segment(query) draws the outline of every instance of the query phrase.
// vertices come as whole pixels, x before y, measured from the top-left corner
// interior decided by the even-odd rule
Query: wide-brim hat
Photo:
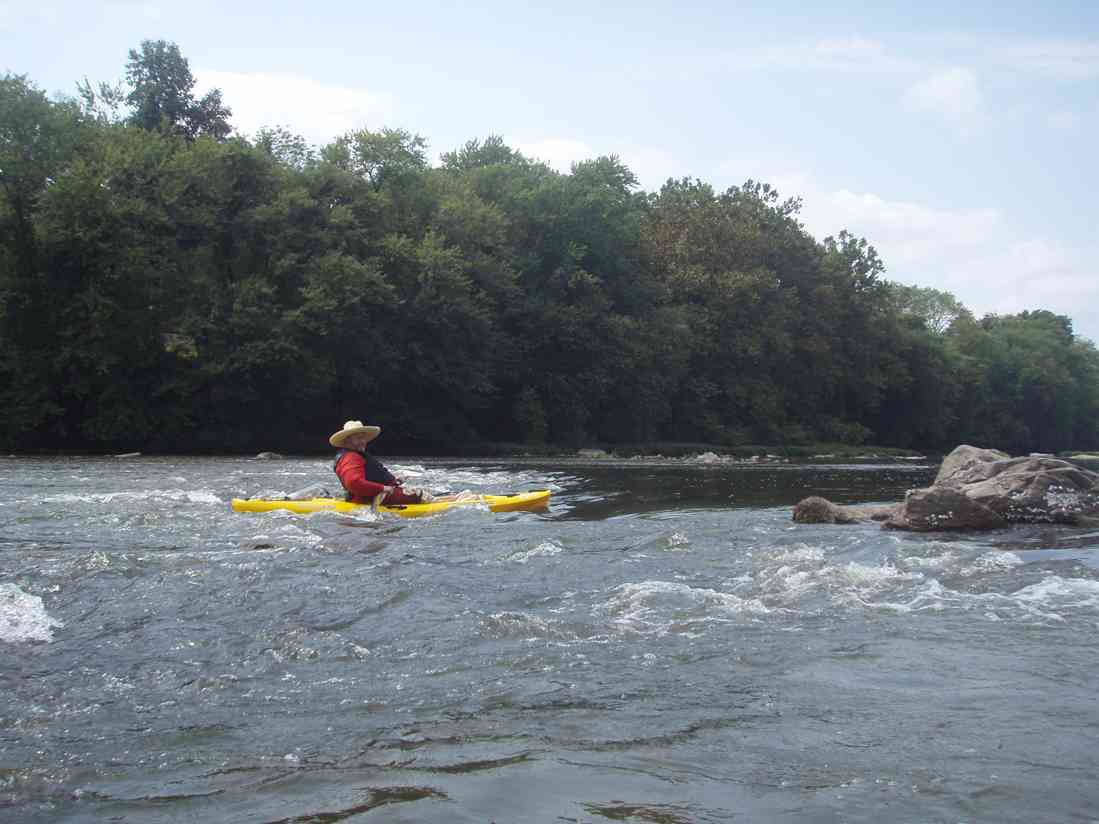
[[[367,442],[371,441],[377,437],[381,432],[381,427],[373,425],[364,425],[361,421],[355,420],[349,420],[343,426],[343,428],[332,435],[329,440],[330,443],[333,447],[342,448],[348,439],[356,435],[362,434],[367,436]]]

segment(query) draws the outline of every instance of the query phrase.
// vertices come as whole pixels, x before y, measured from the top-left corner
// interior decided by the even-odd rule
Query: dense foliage
[[[229,112],[216,92],[196,101],[189,68],[175,46],[157,41],[130,53],[126,88],[82,84],[78,100],[50,100],[23,76],[0,76],[0,445],[9,449],[238,449],[323,447],[328,433],[350,417],[385,425],[387,447],[436,448],[485,440],[561,444],[673,441],[791,444],[819,441],[929,447],[967,442],[1016,450],[1058,450],[1099,446],[1099,356],[1091,343],[1075,337],[1068,319],[1043,311],[977,320],[949,294],[890,283],[872,246],[845,233],[818,243],[798,223],[799,204],[754,181],[719,193],[698,179],[669,180],[658,193],[641,192],[631,171],[615,156],[580,163],[563,175],[525,157],[494,137],[469,142],[430,166],[424,138],[399,130],[355,131],[318,150],[280,128],[247,139],[229,136]]]

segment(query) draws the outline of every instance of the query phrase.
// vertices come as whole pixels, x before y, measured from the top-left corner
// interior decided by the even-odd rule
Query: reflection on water
[[[692,508],[727,508],[791,506],[808,495],[821,495],[839,503],[901,500],[908,489],[929,484],[937,468],[923,465],[862,465],[840,466],[781,464],[777,465],[694,465],[681,463],[607,462],[585,467],[570,490],[576,499],[566,517],[600,519],[617,515]]]
[[[842,502],[891,501],[932,478],[934,466],[702,466],[671,462],[386,461],[422,487],[482,491],[552,488],[553,504],[546,514],[464,511],[408,522],[376,515],[233,514],[230,497],[281,493],[330,479],[328,460],[147,459],[124,462],[102,459],[6,460],[0,469],[0,808],[17,821],[843,821],[1040,821],[1097,817],[1094,689],[1099,613],[1098,532],[1055,526],[1022,527],[985,534],[920,535],[883,531],[876,525],[798,525],[789,518],[793,502],[814,493]]]

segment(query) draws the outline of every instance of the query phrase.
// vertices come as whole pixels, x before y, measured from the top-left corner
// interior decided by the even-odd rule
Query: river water
[[[796,525],[789,519],[792,503],[814,492],[838,501],[890,501],[931,480],[935,466],[709,466],[670,462],[524,462],[387,459],[398,475],[436,490],[511,491],[549,487],[555,494],[549,512],[494,514],[472,508],[418,521],[378,515],[235,514],[230,497],[281,494],[335,477],[324,459],[144,458],[0,458],[0,820],[26,822],[652,822],[1033,822],[1099,820],[1099,532],[1055,526],[1027,527],[978,535],[917,535],[883,531],[876,525]]]

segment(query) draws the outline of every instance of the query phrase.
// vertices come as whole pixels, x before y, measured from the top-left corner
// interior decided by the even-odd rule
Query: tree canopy
[[[386,426],[389,447],[432,449],[489,441],[561,444],[686,441],[728,445],[832,441],[932,448],[966,441],[1008,449],[1049,451],[1099,446],[1099,354],[1063,317],[1041,310],[977,319],[949,293],[886,281],[884,263],[868,240],[842,232],[818,242],[799,223],[800,202],[754,180],[722,192],[697,179],[670,180],[657,192],[642,191],[633,172],[614,155],[584,162],[563,175],[509,147],[496,135],[471,140],[430,165],[425,138],[402,129],[354,130],[317,149],[287,130],[272,126],[251,137],[231,136],[230,113],[217,89],[196,100],[194,79],[176,44],[149,40],[130,53],[125,88],[82,83],[78,100],[50,100],[23,75],[0,76],[0,445],[7,449],[233,449],[322,447],[327,433],[346,418],[367,418]]]
[[[126,78],[131,88],[125,100],[133,109],[129,122],[146,130],[177,133],[191,140],[206,134],[216,139],[226,138],[232,130],[228,120],[232,111],[222,104],[220,89],[213,89],[197,100],[193,92],[196,82],[185,59],[176,44],[158,40],[142,42],[139,50],[130,50],[126,71]]]

